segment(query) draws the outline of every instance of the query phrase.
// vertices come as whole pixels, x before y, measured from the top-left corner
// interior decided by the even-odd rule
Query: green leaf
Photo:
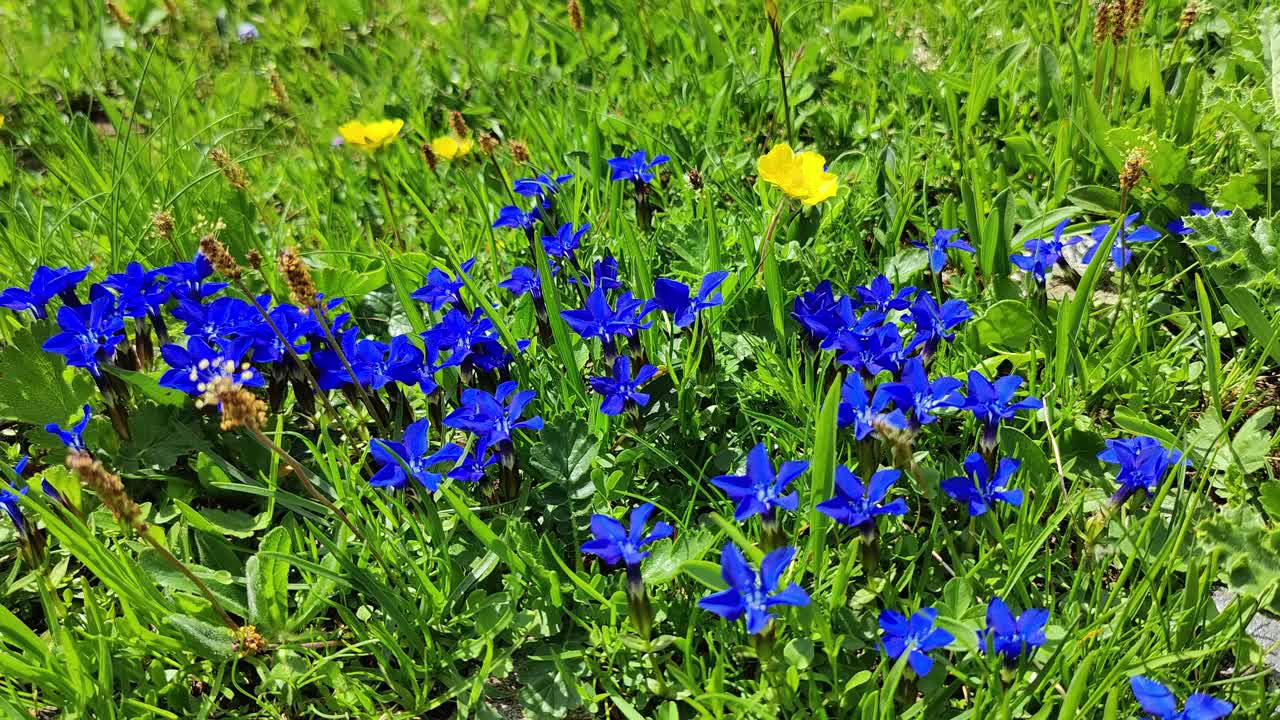
[[[216,571],[188,561],[185,566],[203,582],[224,609],[238,616],[246,616],[248,612],[244,589],[236,583],[231,573],[224,571]],[[163,558],[161,554],[151,549],[147,549],[139,555],[139,564],[155,583],[166,590],[181,592],[196,598],[202,603],[206,602],[198,587],[185,575]]]
[[[275,527],[262,538],[259,545],[259,553],[248,560],[246,567],[247,600],[249,617],[264,633],[278,634],[286,628],[288,616],[288,577],[290,569],[289,563],[283,559],[291,550],[291,536],[284,527]]]
[[[583,671],[585,664],[580,660],[567,661],[554,656],[552,661],[531,662],[519,674],[519,680],[522,686],[518,694],[521,704],[532,717],[545,718],[563,718],[571,711],[581,706],[582,699],[575,688],[575,677]]]
[[[680,568],[683,572],[709,589],[716,591],[727,589],[727,584],[722,580],[720,565],[707,561],[695,560],[684,562]]]
[[[783,654],[784,658],[788,664],[801,670],[808,668],[812,664],[814,657],[814,642],[807,638],[794,638],[784,647]]]
[[[195,529],[224,537],[248,538],[268,525],[270,518],[265,513],[256,517],[247,513],[238,511],[226,511],[210,508],[196,510],[180,500],[174,499],[173,502],[189,525]]]
[[[200,656],[211,660],[220,661],[233,658],[236,654],[234,635],[230,629],[222,625],[214,625],[199,619],[184,614],[171,614],[165,620],[179,631],[188,648]]]
[[[1219,575],[1234,593],[1255,598],[1261,597],[1276,588],[1280,580],[1280,529],[1267,529],[1257,511],[1246,505],[1222,511],[1210,520],[1200,525],[1198,532],[1207,558],[1215,552],[1220,553]]]
[[[94,395],[94,387],[86,372],[67,367],[60,356],[44,352],[40,347],[48,336],[47,327],[44,323],[38,323],[29,328],[23,328],[14,334],[11,342],[0,350],[0,418],[42,427],[49,422],[63,423],[73,415],[78,415],[81,408]]]
[[[831,518],[817,510],[817,504],[833,495],[836,460],[837,438],[837,413],[841,392],[839,383],[832,381],[815,423],[815,437],[813,459],[810,471],[811,485],[810,494],[807,504],[812,509],[808,515],[811,531],[808,551],[811,559],[811,571],[816,578],[826,564],[826,532]],[[806,568],[802,566],[797,569],[796,582],[801,582]]]
[[[590,474],[592,464],[598,453],[598,441],[587,432],[586,425],[579,420],[566,416],[545,428],[539,435],[541,442],[532,448],[529,461],[531,466],[548,482],[561,486],[572,500],[583,500],[590,498],[595,490]]]
[[[693,530],[682,532],[674,541],[658,543],[651,547],[651,556],[645,563],[645,580],[647,584],[658,585],[669,581],[682,571],[689,562],[699,560],[712,548],[717,536],[705,528],[698,528]]]
[[[989,350],[1022,351],[1028,347],[1035,333],[1036,319],[1025,301],[1009,299],[994,303],[973,325],[978,349],[985,351]]]
[[[1280,481],[1272,480],[1262,484],[1259,489],[1261,504],[1269,517],[1274,521],[1280,521]]]

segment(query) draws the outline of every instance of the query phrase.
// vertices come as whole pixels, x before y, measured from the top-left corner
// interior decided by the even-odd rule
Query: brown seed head
[[[1149,164],[1149,160],[1144,148],[1134,147],[1129,153],[1121,170],[1119,180],[1122,193],[1128,194],[1146,173],[1146,169]]]
[[[1122,42],[1126,36],[1128,31],[1127,18],[1128,13],[1126,0],[1112,0],[1109,11],[1110,15],[1109,23],[1112,33],[1112,39],[1117,43]]]
[[[171,214],[162,210],[158,210],[151,215],[151,231],[156,238],[163,240],[167,240],[171,238],[175,225],[174,220]]]
[[[112,17],[118,25],[125,29],[129,29],[133,23],[132,18],[112,0],[106,0],[105,6],[107,11]]]
[[[704,184],[703,177],[697,168],[690,168],[686,174],[686,178],[689,185],[695,190],[701,190]]]
[[[1180,17],[1179,22],[1179,29],[1184,32],[1194,23],[1198,15],[1198,9],[1197,0],[1189,0]]]
[[[224,177],[232,187],[242,191],[248,184],[247,174],[241,165],[233,159],[223,147],[214,147],[209,153],[209,160],[220,170]]]
[[[201,238],[199,244],[200,251],[211,264],[218,273],[231,280],[239,280],[242,272],[238,263],[225,246],[215,235],[209,234]]]
[[[1140,26],[1145,6],[1146,0],[1126,0],[1125,8],[1126,12],[1125,22],[1126,28],[1126,32],[1131,32],[1135,30]]]
[[[482,153],[486,155],[492,155],[499,145],[499,140],[492,133],[486,132],[481,132],[478,136],[478,144]]]
[[[1110,0],[1105,0],[1099,3],[1095,10],[1093,34],[1093,40],[1095,45],[1100,45],[1111,35],[1110,20],[1111,14],[1110,10],[1111,6]]]
[[[274,67],[270,70],[269,79],[271,92],[276,103],[281,107],[289,105],[289,96],[285,84],[277,71]]]
[[[241,655],[246,657],[259,655],[265,653],[268,649],[268,644],[261,634],[257,631],[255,625],[243,625],[235,633],[235,648]]]
[[[262,257],[258,250],[254,249],[250,249],[246,254],[246,264],[254,270],[260,270],[262,261]]]
[[[458,139],[464,139],[468,137],[469,129],[462,114],[457,111],[451,111],[449,115],[449,121],[454,133]]]
[[[567,9],[570,27],[576,33],[582,33],[584,26],[582,10],[578,0],[568,0]]]
[[[216,396],[222,412],[220,427],[224,432],[239,427],[254,429],[261,428],[267,421],[267,404],[251,392],[238,385],[220,380],[216,384],[225,387]]]
[[[438,158],[431,146],[430,143],[425,142],[421,144],[421,152],[430,169],[434,172],[437,168],[438,162]]]
[[[281,271],[285,278],[294,302],[301,306],[313,308],[317,305],[316,297],[318,292],[311,278],[309,270],[294,248],[288,248],[280,253],[278,264]]]
[[[508,145],[512,156],[514,160],[520,163],[525,163],[529,161],[530,157],[529,150],[527,146],[524,142],[516,140],[511,140]]]
[[[118,476],[107,471],[100,461],[94,459],[86,452],[75,452],[67,455],[65,465],[76,474],[84,485],[94,492],[111,511],[117,520],[137,529],[142,525],[140,521],[141,508],[132,501]]]

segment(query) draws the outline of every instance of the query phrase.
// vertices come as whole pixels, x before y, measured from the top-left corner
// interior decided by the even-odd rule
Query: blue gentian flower
[[[878,325],[882,318],[877,311],[870,311],[853,326],[844,327],[829,335],[823,348],[836,351],[837,361],[856,370],[862,377],[871,378],[884,371],[897,375],[905,358],[903,344],[897,325],[893,324]],[[850,305],[849,299],[844,298],[841,305]]]
[[[1016,618],[1006,603],[998,597],[993,597],[989,603],[987,611],[987,630],[977,632],[981,652],[994,652],[1003,656],[1006,662],[1013,662],[1025,652],[1032,652],[1047,641],[1044,630],[1050,615],[1047,609],[1029,609]]]
[[[311,336],[322,332],[319,324],[312,313],[306,312],[291,304],[283,304],[271,309],[268,313],[272,322],[284,337],[284,342],[273,328],[264,320],[260,320],[244,328],[244,335],[252,339],[251,354],[252,360],[257,363],[273,363],[289,358],[285,342],[299,355],[307,353],[311,346]]]
[[[1030,239],[1024,245],[1025,254],[1010,255],[1011,262],[1024,271],[1031,274],[1040,288],[1045,285],[1048,273],[1061,258],[1064,247],[1080,241],[1078,237],[1063,241],[1062,236],[1071,221],[1068,217],[1055,226],[1053,240],[1041,239]]]
[[[0,306],[17,312],[30,310],[35,318],[40,319],[47,317],[47,304],[54,296],[62,296],[65,304],[79,305],[74,296],[74,288],[90,273],[91,265],[75,270],[65,266],[52,269],[46,266],[40,266],[35,271],[27,288],[12,287],[0,292]]]
[[[355,341],[354,353],[348,353],[347,357],[355,376],[354,380],[364,387],[379,389],[394,381],[390,373],[392,360],[389,344],[372,339],[365,338]]]
[[[486,478],[488,468],[500,461],[499,453],[489,453],[490,447],[481,442],[475,442],[469,452],[451,442],[441,449],[454,448],[451,452],[458,457],[457,464],[447,472],[447,476],[458,481],[472,483],[477,483]]]
[[[905,362],[900,381],[885,383],[877,388],[877,394],[883,393],[892,398],[899,410],[910,411],[909,424],[913,428],[932,423],[937,419],[935,414],[938,410],[963,407],[965,400],[959,389],[964,386],[962,381],[951,377],[943,377],[931,382],[928,378],[922,358],[912,357]]]
[[[100,362],[109,358],[124,338],[124,320],[116,310],[114,295],[99,286],[95,286],[98,292],[91,292],[91,303],[77,307],[65,306],[60,307],[56,317],[61,332],[49,338],[43,345],[43,349],[47,352],[63,355],[68,366],[86,368],[95,378],[101,376]]]
[[[554,176],[549,173],[541,173],[534,177],[516,179],[513,183],[513,191],[522,196],[534,198],[541,202],[547,198],[558,193],[562,185],[573,179],[574,175],[570,174]]]
[[[430,492],[438,491],[442,475],[431,468],[444,463],[454,464],[460,458],[460,449],[455,445],[447,445],[434,453],[429,452],[428,438],[429,422],[426,418],[411,423],[404,429],[403,442],[374,438],[370,443],[370,451],[381,466],[370,479],[370,486],[398,490],[405,488],[409,476],[406,472],[406,464],[414,479]]]
[[[749,451],[746,462],[746,474],[741,476],[723,475],[713,478],[712,484],[723,491],[736,503],[734,518],[740,523],[754,515],[762,514],[767,522],[774,518],[776,509],[795,511],[798,507],[798,492],[793,491],[784,495],[787,486],[809,468],[810,462],[798,460],[784,462],[776,474],[765,445],[762,441]]]
[[[0,507],[9,518],[19,536],[26,537],[27,529],[25,518],[21,510],[20,497],[27,494],[28,488],[17,489],[8,484],[0,493]],[[24,456],[15,470],[16,472],[20,468],[24,469],[28,457]]]
[[[460,276],[456,281],[452,275],[438,268],[432,268],[426,276],[424,285],[411,293],[410,298],[429,305],[432,311],[438,312],[447,305],[452,304],[462,306],[460,291],[466,286],[464,281]],[[463,262],[460,268],[462,273],[469,275],[476,262],[475,257]]]
[[[644,503],[631,512],[628,531],[621,522],[608,515],[595,514],[591,517],[590,526],[594,539],[583,544],[581,548],[582,553],[596,555],[609,565],[615,565],[623,561],[628,567],[637,566],[650,555],[649,551],[641,549],[646,545],[673,536],[673,527],[664,521],[657,521],[649,533],[645,534],[645,528],[656,507],[651,503]]]
[[[937,610],[933,608],[922,608],[911,616],[909,620],[903,614],[890,610],[885,610],[880,614],[879,623],[882,633],[882,645],[887,655],[893,659],[897,659],[904,653],[908,653],[908,663],[913,671],[920,677],[928,676],[934,662],[928,653],[946,646],[955,640],[954,636],[946,630],[936,626]]]
[[[900,497],[886,504],[885,498],[890,488],[899,479],[901,472],[895,469],[881,470],[873,474],[868,488],[846,465],[838,465],[835,472],[835,497],[819,502],[815,508],[841,524],[860,529],[865,535],[875,531],[875,518],[882,515],[900,516],[905,515],[908,509],[905,500]]]
[[[472,347],[466,361],[479,370],[485,372],[492,372],[496,371],[505,372],[513,361],[514,357],[498,339],[491,337],[479,339]],[[530,344],[530,340],[518,340],[516,351],[523,352]]]
[[[215,299],[206,305],[192,300],[181,300],[172,311],[173,317],[185,323],[184,334],[190,337],[199,337],[212,344],[217,344],[224,340],[239,336],[254,325],[261,321],[261,315],[247,302],[239,298],[227,296]]]
[[[517,297],[526,294],[530,294],[536,299],[542,298],[540,275],[535,269],[525,266],[515,266],[508,279],[499,282],[498,286],[507,290]]]
[[[576,252],[579,248],[582,236],[591,228],[590,224],[584,224],[575,230],[572,223],[564,223],[559,227],[554,235],[542,235],[543,248],[549,257],[568,258],[576,263]]]
[[[700,285],[697,295],[693,295],[690,287],[680,282],[665,278],[656,279],[654,286],[654,299],[650,301],[651,305],[672,316],[675,327],[683,328],[693,324],[702,310],[723,305],[724,299],[718,289],[730,273],[723,271],[715,271],[705,275]]]
[[[910,298],[916,291],[915,286],[905,286],[895,291],[894,287],[885,275],[879,274],[866,286],[857,286],[853,289],[862,305],[885,315],[894,310],[905,310],[910,304]]]
[[[1124,268],[1132,258],[1132,253],[1128,243],[1136,243],[1150,242],[1160,238],[1160,233],[1146,225],[1141,225],[1137,229],[1133,228],[1141,213],[1132,213],[1124,219],[1124,228],[1113,244],[1111,250],[1111,259],[1117,268]],[[1112,224],[1104,223],[1095,226],[1091,229],[1089,239],[1090,247],[1081,260],[1086,264],[1091,262],[1101,244],[1112,229]]]
[[[1040,409],[1044,405],[1039,399],[1030,396],[1013,403],[1013,397],[1023,382],[1023,378],[1015,375],[1004,376],[997,379],[993,383],[976,370],[971,370],[968,375],[968,394],[962,408],[971,412],[984,426],[983,442],[990,447],[994,447],[998,428],[1001,422],[1013,419],[1019,410]]]
[[[117,292],[120,311],[124,317],[139,318],[157,314],[170,296],[161,270],[148,270],[138,262],[130,262],[124,273],[109,274],[102,284]]]
[[[618,315],[610,305],[605,289],[599,285],[587,296],[584,308],[580,309],[565,310],[561,312],[561,317],[569,327],[584,340],[599,339],[607,345],[615,333]]]
[[[831,282],[824,279],[813,291],[802,293],[795,298],[791,315],[802,327],[812,344],[816,346],[825,343],[828,337],[842,325],[839,310],[839,302],[834,295]]]
[[[446,426],[475,434],[486,446],[510,445],[513,432],[518,429],[533,431],[541,430],[544,423],[538,415],[523,421],[519,418],[536,395],[533,390],[517,391],[518,385],[515,381],[508,381],[499,385],[493,394],[477,388],[467,388],[461,394],[460,407],[443,420]]]
[[[89,422],[91,415],[90,405],[86,403],[82,409],[82,419],[66,430],[56,423],[50,423],[45,426],[46,431],[58,437],[68,450],[72,452],[87,452],[83,437],[83,433]]]
[[[630,154],[613,158],[607,161],[611,169],[611,181],[628,180],[638,184],[646,184],[652,181],[655,176],[651,169],[657,166],[669,162],[671,158],[664,154],[657,155],[651,161],[647,160],[647,153],[643,149]]]
[[[1176,698],[1170,689],[1158,682],[1139,675],[1130,677],[1130,685],[1136,699],[1143,710],[1156,720],[1218,720],[1231,714],[1235,708],[1232,703],[1216,698],[1204,693],[1194,693],[1188,697],[1183,710],[1178,712]]]
[[[940,273],[945,267],[948,261],[947,250],[957,250],[972,254],[976,252],[973,246],[963,239],[952,239],[959,233],[959,229],[937,229],[929,243],[918,241],[911,241],[911,245],[927,251],[931,270],[935,274]]]
[[[263,386],[265,382],[261,375],[244,360],[251,342],[249,337],[226,342],[220,351],[201,338],[188,338],[187,348],[174,344],[167,344],[161,347],[161,356],[171,369],[162,374],[159,382],[160,386],[171,388],[192,396],[202,396],[215,381],[225,378],[238,385],[250,387]]]
[[[842,384],[841,399],[837,409],[837,418],[838,426],[843,428],[853,426],[856,440],[862,440],[873,433],[889,429],[902,430],[908,428],[908,421],[902,411],[897,409],[887,412],[885,410],[893,399],[892,395],[878,388],[874,396],[869,396],[861,376],[850,373]]]
[[[222,282],[203,282],[213,274],[213,267],[206,257],[197,251],[191,262],[179,261],[158,270],[167,280],[166,288],[171,298],[198,300],[214,294],[227,287],[228,283]]]
[[[434,376],[439,369],[436,365],[438,354],[435,345],[427,344],[425,350],[418,347],[408,336],[400,335],[392,338],[390,345],[390,359],[387,372],[395,381],[408,386],[417,386],[426,395],[431,395],[440,387]]]
[[[782,577],[797,552],[793,547],[782,547],[770,553],[762,560],[759,574],[751,567],[736,546],[728,542],[721,552],[721,575],[729,587],[723,591],[711,594],[698,601],[699,607],[731,621],[744,617],[748,634],[757,635],[765,631],[775,616],[770,610],[781,605],[801,607],[809,605],[810,598],[799,585],[792,583],[779,591]]]
[[[335,390],[351,384],[353,380],[338,352],[326,342],[323,349],[312,352],[311,359],[316,371],[316,382],[322,390]],[[334,332],[338,347],[354,371],[357,340],[360,332],[355,326]],[[347,319],[346,313],[334,318],[335,327]],[[388,361],[388,372],[390,366]]]
[[[531,234],[534,226],[541,218],[540,208],[536,205],[526,212],[513,204],[500,208],[498,217],[492,225],[494,229],[503,228],[519,229]]]
[[[909,354],[919,349],[920,354],[926,361],[933,356],[943,341],[952,342],[955,336],[954,329],[972,317],[972,312],[966,302],[960,299],[950,299],[939,306],[930,293],[921,290],[909,310],[914,327],[914,333],[904,352]]]
[[[439,323],[421,334],[426,345],[437,353],[442,355],[447,351],[450,355],[440,364],[440,368],[460,366],[479,350],[478,343],[489,338],[494,330],[492,320],[485,315],[482,308],[475,308],[470,316],[455,307],[444,314]]]
[[[993,508],[996,502],[1004,502],[1015,507],[1021,506],[1023,499],[1023,493],[1021,489],[1004,490],[1013,474],[1020,468],[1020,463],[1017,459],[1005,458],[1000,460],[993,477],[986,462],[979,453],[973,452],[966,457],[963,464],[967,477],[954,477],[941,481],[941,489],[956,502],[966,503],[969,515],[973,517],[979,516]]]
[[[651,380],[657,373],[657,368],[647,364],[638,369],[633,379],[631,372],[631,360],[624,355],[617,358],[614,364],[612,377],[606,376],[593,377],[588,380],[590,388],[604,397],[599,410],[606,416],[618,416],[627,406],[647,406],[650,398],[649,394],[640,392],[639,388]]]
[[[648,303],[633,296],[631,292],[625,290],[617,299],[615,312],[610,327],[611,334],[628,338],[634,338],[639,331],[649,329],[654,322],[643,322],[644,318],[653,311],[653,307]]]
[[[612,255],[593,262],[591,279],[575,277],[569,277],[569,283],[587,286],[593,289],[601,289],[609,291],[621,288],[622,284],[618,279],[618,261]]]
[[[1128,439],[1106,439],[1106,449],[1097,456],[1102,461],[1120,466],[1116,479],[1120,487],[1110,500],[1113,505],[1119,505],[1139,491],[1145,491],[1148,497],[1152,497],[1169,470],[1180,465],[1191,465],[1180,451],[1166,448],[1156,438],[1139,436]]]

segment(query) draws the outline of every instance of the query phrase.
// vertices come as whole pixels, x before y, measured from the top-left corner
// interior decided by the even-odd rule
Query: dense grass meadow
[[[1269,718],[1280,705],[1268,652],[1245,627],[1280,610],[1280,419],[1280,8],[1262,0],[1007,0],[929,2],[742,0],[309,0],[0,2],[0,597],[0,718],[809,718],[1007,720]]]

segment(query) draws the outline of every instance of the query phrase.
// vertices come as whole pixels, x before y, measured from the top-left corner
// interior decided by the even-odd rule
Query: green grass
[[[437,493],[390,493],[370,487],[369,436],[399,437],[400,417],[384,436],[358,398],[330,394],[340,416],[309,418],[290,399],[263,429],[349,517],[359,536],[315,499],[276,455],[144,374],[127,375],[132,438],[116,437],[89,377],[37,349],[55,325],[0,310],[0,435],[7,467],[29,453],[35,474],[54,484],[85,514],[79,519],[32,493],[21,509],[47,536],[47,557],[33,562],[7,524],[0,531],[0,715],[19,717],[54,707],[65,717],[542,717],[1119,718],[1138,714],[1127,680],[1135,674],[1233,701],[1237,717],[1265,717],[1277,703],[1263,649],[1243,629],[1256,614],[1278,612],[1280,487],[1274,476],[1280,174],[1280,14],[1263,2],[1220,0],[1180,30],[1181,3],[1152,0],[1125,42],[1093,44],[1094,9],[1086,2],[782,3],[780,32],[794,132],[789,136],[769,27],[760,2],[583,2],[584,32],[574,33],[562,3],[278,0],[219,4],[119,0],[134,23],[126,29],[98,3],[0,3],[0,286],[27,285],[35,267],[92,264],[94,282],[134,261],[152,267],[189,259],[211,227],[236,257],[298,247],[326,296],[345,296],[363,331],[380,339],[429,328],[440,316],[408,298],[428,270],[479,258],[464,294],[494,322],[506,345],[533,338],[511,369],[547,426],[516,441],[523,485],[510,503],[458,482]],[[881,521],[879,573],[863,565],[858,534],[813,510],[829,494],[834,465],[893,463],[835,428],[831,356],[809,352],[790,313],[792,298],[827,278],[843,293],[879,274],[970,303],[975,315],[940,352],[930,374],[1018,373],[1047,407],[1004,426],[1000,451],[1020,460],[1025,503],[970,521],[937,487],[975,446],[979,427],[962,414],[925,429],[914,448],[919,471],[896,486],[911,508],[903,523]],[[556,310],[582,306],[578,285],[548,285],[551,334],[539,338],[533,306],[496,286],[516,263],[550,269],[517,232],[490,228],[515,179],[542,171],[575,173],[556,203],[561,219],[591,223],[582,257],[617,256],[626,287],[647,298],[658,276],[694,283],[708,270],[728,270],[724,306],[702,316],[708,345],[668,337],[664,316],[642,339],[651,362],[664,368],[639,419],[604,417],[584,378],[601,374],[599,353],[567,329]],[[748,448],[764,440],[775,460],[812,460],[782,531],[799,552],[791,573],[814,602],[779,614],[774,652],[762,660],[744,630],[695,606],[719,581],[719,548],[733,540],[758,559],[759,523],[733,524],[733,506],[709,479],[740,470]],[[1192,220],[1198,234],[1139,246],[1123,281],[1104,263],[1058,270],[1045,299],[1007,258],[1069,216],[1073,233],[1135,211],[1160,230],[1195,202],[1236,211],[1228,221]],[[647,500],[676,531],[644,564],[655,627],[647,644],[630,622],[622,575],[579,553],[592,512],[618,516]],[[142,505],[156,545],[126,528],[62,466],[62,450],[43,424],[68,421],[87,400],[96,408],[87,443]],[[1154,499],[1102,514],[1116,471],[1096,459],[1105,439],[1141,434],[1186,450],[1194,467],[1168,477]],[[756,159],[779,141],[823,153],[842,184],[837,197],[798,214],[756,175]],[[1050,610],[1049,643],[1009,674],[976,650],[989,597]],[[878,614],[933,606],[956,639],[923,679],[879,651]],[[673,157],[653,186],[654,230],[637,227],[630,189],[608,181],[607,159],[639,148]],[[449,111],[502,141],[499,150],[429,167],[419,146],[447,132]],[[939,279],[909,242],[955,226],[978,248]],[[373,155],[329,143],[350,119],[405,119],[401,138]],[[162,559],[158,544],[182,561],[238,624],[255,624],[270,650],[244,657],[195,582]],[[1146,149],[1148,173],[1123,200],[1117,175],[1133,147]],[[269,260],[247,283],[286,302],[287,287]],[[222,147],[248,175],[237,189],[208,156]],[[251,19],[262,38],[239,44],[234,27]],[[429,415],[423,395],[407,388],[412,417]],[[1223,586],[1237,599],[1219,612],[1211,595]],[[157,212],[174,219],[169,237],[152,226]],[[768,255],[760,261],[767,228],[781,210]],[[511,141],[528,145],[528,163],[513,158]],[[449,412],[457,374],[445,374]]]

